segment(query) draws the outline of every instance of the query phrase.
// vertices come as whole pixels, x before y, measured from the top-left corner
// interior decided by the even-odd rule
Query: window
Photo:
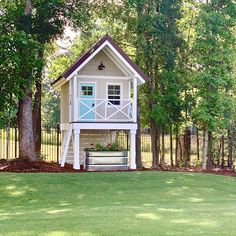
[[[121,86],[119,85],[108,85],[108,96],[109,104],[112,103],[114,105],[120,105],[121,93]]]
[[[81,95],[84,96],[92,96],[93,94],[93,86],[88,86],[90,85],[87,86],[83,85],[81,89]]]

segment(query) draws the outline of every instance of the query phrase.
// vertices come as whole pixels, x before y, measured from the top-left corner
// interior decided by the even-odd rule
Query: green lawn
[[[166,235],[174,235],[185,236],[200,235],[209,236],[213,235],[226,236],[236,235],[236,178],[216,175],[202,174],[156,172],[126,172],[122,173],[39,174],[18,174],[0,173],[0,235],[31,235],[57,236],[80,235],[88,236],[93,235],[153,235],[157,236]]]

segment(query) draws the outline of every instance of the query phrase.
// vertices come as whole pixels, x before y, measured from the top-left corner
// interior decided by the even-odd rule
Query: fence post
[[[59,142],[60,128],[60,126],[61,125],[57,124],[57,163],[59,163],[59,146],[60,148]]]
[[[17,158],[17,128],[16,126],[14,130],[15,132],[15,158]]]

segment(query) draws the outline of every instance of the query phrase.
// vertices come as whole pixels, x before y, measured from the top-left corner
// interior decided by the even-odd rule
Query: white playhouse
[[[91,143],[95,144],[98,143],[105,144],[114,142],[116,130],[128,130],[130,141],[129,160],[128,167],[131,169],[136,169],[136,143],[137,117],[137,87],[147,79],[142,71],[124,52],[112,39],[107,33],[91,48],[84,54],[52,83],[53,88],[58,89],[61,95],[60,114],[60,125],[63,139],[60,163],[63,167],[65,162],[72,163],[74,169],[80,169],[80,166],[85,164],[85,148],[90,146]]]

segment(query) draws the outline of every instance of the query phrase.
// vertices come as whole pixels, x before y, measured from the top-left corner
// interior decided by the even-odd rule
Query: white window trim
[[[112,108],[113,106],[120,107],[122,106],[123,92],[123,83],[109,82],[107,82],[106,85],[106,99],[109,100],[108,97],[108,86],[111,85],[119,85],[120,87],[120,105],[114,105],[108,104],[108,108]]]

